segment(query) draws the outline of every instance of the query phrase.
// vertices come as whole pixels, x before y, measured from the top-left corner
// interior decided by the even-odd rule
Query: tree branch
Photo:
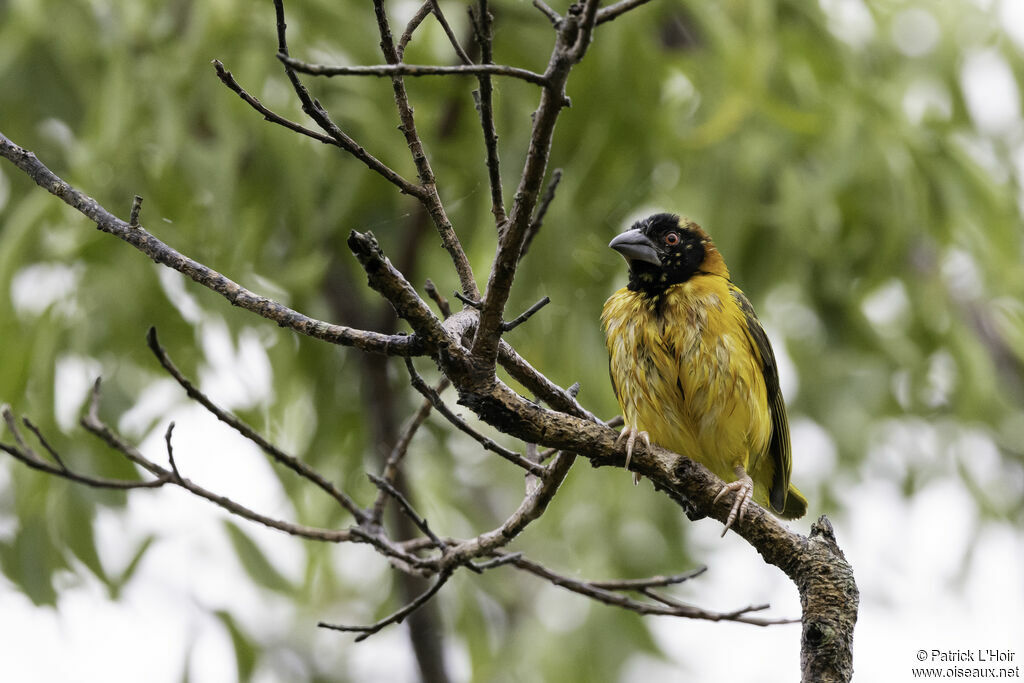
[[[492,210],[499,233],[503,231],[507,218],[504,203],[500,169],[500,163],[497,143],[498,139],[495,127],[493,107],[493,88],[490,76],[482,73],[478,78],[480,87],[473,95],[479,115],[485,143],[486,162],[492,203]],[[474,27],[474,32],[481,51],[481,60],[484,65],[493,65],[493,40],[492,17],[488,5],[488,0],[479,0],[478,11],[474,12],[473,7],[469,8],[470,17]]]
[[[413,387],[420,393],[453,425],[476,440],[484,449],[495,453],[531,473],[542,477],[547,475],[547,469],[539,464],[532,462],[515,452],[505,448],[470,427],[466,422],[451,411],[436,392],[426,384],[417,372],[411,362],[407,362],[406,366],[410,375],[410,380]]]
[[[419,409],[407,422],[388,457],[382,470],[382,479],[390,484],[394,484],[398,476],[400,465],[406,454],[413,437],[428,416],[433,406],[429,398],[424,400]],[[370,516],[373,524],[378,525],[382,522],[385,501],[387,497],[386,492],[381,491],[374,503]],[[447,379],[442,379],[434,390],[437,394],[450,385]]]
[[[331,324],[311,318],[267,298],[254,293],[217,272],[171,248],[140,226],[134,227],[110,213],[95,200],[76,189],[52,172],[29,151],[17,145],[0,133],[0,155],[9,160],[42,187],[93,221],[99,229],[126,242],[153,260],[177,271],[226,298],[231,304],[252,312],[305,335],[335,344],[355,347],[367,352],[389,355],[424,355],[426,351],[417,337],[402,335],[388,335]]]
[[[598,25],[611,21],[631,10],[650,2],[650,0],[620,0],[620,1],[601,9],[597,12],[596,23]]]
[[[533,218],[525,234],[522,247],[520,251],[520,261],[527,253],[529,248],[542,226],[544,218],[550,205],[554,199],[557,188],[561,180],[563,173],[561,169],[555,169],[552,173],[550,180]]]
[[[450,222],[439,195],[434,174],[417,131],[412,107],[401,74],[391,75],[396,106],[401,124],[400,129],[405,137],[424,192],[420,199],[433,221],[458,273],[463,291],[466,295],[479,298],[479,291],[470,264]],[[400,61],[393,39],[383,0],[373,0],[374,11],[381,40],[380,45],[386,64],[398,67]]]
[[[422,23],[425,18],[433,12],[433,5],[432,0],[424,0],[420,7],[410,20],[407,25],[396,47],[396,52],[400,61],[404,58],[404,52],[406,47],[411,40],[414,32]]]
[[[508,299],[525,236],[531,221],[545,173],[555,126],[561,109],[567,104],[565,86],[571,69],[584,55],[596,17],[597,0],[586,0],[581,18],[571,12],[560,24],[555,45],[544,75],[548,82],[542,90],[539,106],[533,115],[533,124],[528,152],[507,225],[507,229],[499,236],[499,244],[492,266],[472,351],[478,365],[479,381],[486,381],[493,372],[499,349],[503,311]]]
[[[237,417],[217,406],[178,370],[158,340],[155,327],[151,327],[147,334],[147,344],[161,365],[186,392],[189,397],[201,405],[218,419],[255,444],[275,461],[312,483],[333,498],[360,523],[365,522],[368,518],[367,512],[359,507],[353,500],[337,488],[321,474],[298,458],[285,453]],[[170,445],[168,440],[168,450],[170,454]]]
[[[520,556],[509,561],[511,565],[548,581],[553,584],[603,603],[645,615],[671,616],[713,621],[732,621],[762,626],[792,623],[791,619],[766,619],[748,616],[749,612],[762,610],[764,606],[755,606],[729,612],[714,612],[672,600],[670,604],[655,604],[634,600],[615,591],[600,587],[599,582],[582,581],[559,574],[537,563]]]
[[[462,47],[458,39],[446,18],[437,0],[427,0],[431,4],[433,13],[435,17],[445,33],[457,56],[463,65],[472,65],[473,61]]]
[[[319,622],[317,627],[347,632],[359,632],[360,634],[355,640],[359,642],[378,632],[387,626],[394,623],[400,623],[407,617],[428,601],[441,589],[451,576],[452,572],[448,571],[440,574],[434,584],[426,591],[411,602],[387,617],[369,626],[353,626],[337,624],[333,624],[326,622]]]
[[[279,55],[281,61],[296,71],[312,75],[329,77],[338,76],[372,76],[381,77],[410,76],[414,77],[431,76],[449,76],[456,75],[469,76],[492,75],[516,78],[537,85],[545,85],[546,81],[543,75],[521,68],[496,64],[428,65],[420,65],[401,63],[361,66],[332,66],[310,63],[290,57]]]
[[[393,184],[403,193],[418,197],[422,194],[422,188],[406,179],[364,149],[330,120],[326,111],[316,102],[311,99],[303,87],[295,80],[292,84],[302,90],[303,109],[329,134],[320,133],[305,127],[273,112],[239,85],[230,71],[226,70],[221,62],[216,59],[212,61],[218,77],[226,86],[269,121],[323,143],[335,146],[347,152]]]

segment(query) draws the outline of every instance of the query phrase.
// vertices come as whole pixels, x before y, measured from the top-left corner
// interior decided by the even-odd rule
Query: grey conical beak
[[[636,261],[642,261],[658,266],[662,265],[658,256],[655,243],[651,240],[638,229],[631,229],[615,237],[608,246],[617,251],[629,262]]]

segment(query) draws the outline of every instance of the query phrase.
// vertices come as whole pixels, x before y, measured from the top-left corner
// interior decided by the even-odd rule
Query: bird
[[[789,428],[776,361],[770,342],[748,298],[731,280],[725,261],[707,233],[694,221],[671,213],[658,213],[636,222],[607,245],[625,258],[629,272],[628,284],[614,293],[604,304],[601,319],[606,338],[612,384],[625,422],[616,444],[626,441],[626,466],[628,470],[637,438],[648,446],[655,444],[703,464],[726,483],[715,499],[715,504],[731,492],[734,497],[722,535],[739,519],[742,523],[751,499],[785,519],[796,519],[806,514],[807,499],[790,481],[792,462]]]

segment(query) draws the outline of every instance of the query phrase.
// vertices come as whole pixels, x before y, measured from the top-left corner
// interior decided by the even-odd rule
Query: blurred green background
[[[909,595],[894,576],[874,574],[875,549],[892,554],[903,581],[923,570],[935,580],[932,597],[967,595],[980,540],[996,528],[1017,569],[1024,565],[1024,278],[1021,211],[1024,132],[1020,114],[1024,20],[1016,2],[657,0],[602,27],[567,87],[573,104],[559,120],[550,167],[565,170],[556,200],[515,281],[508,318],[547,294],[553,303],[507,338],[531,363],[563,386],[580,381],[582,403],[605,419],[616,415],[598,317],[603,299],[625,282],[624,264],[605,244],[632,220],[658,209],[691,215],[710,232],[774,340],[794,432],[794,480],[812,501],[801,531],[819,514],[829,514],[861,580],[864,610],[899,610]],[[344,245],[349,230],[370,230],[418,287],[429,277],[447,294],[458,286],[446,255],[413,201],[342,153],[265,122],[218,82],[209,61],[219,58],[247,90],[285,117],[306,121],[277,61],[273,7],[269,0],[0,0],[0,132],[35,152],[55,172],[125,219],[134,193],[144,196],[142,224],[170,245],[249,287],[315,317],[379,330],[395,324]],[[0,400],[31,416],[75,468],[109,476],[135,475],[76,425],[90,381],[105,377],[104,415],[160,462],[167,420],[179,417],[179,464],[272,514],[323,527],[348,524],[344,513],[197,415],[148,354],[143,335],[152,324],[177,363],[225,405],[369,504],[381,440],[418,406],[399,360],[367,366],[361,353],[304,339],[242,311],[105,235],[6,163],[0,165]],[[83,592],[103,604],[152,604],[132,585],[154,576],[156,593],[184,597],[190,617],[171,617],[176,598],[163,608],[110,611],[110,629],[167,632],[167,680],[416,680],[404,626],[362,643],[314,628],[316,621],[369,622],[401,604],[394,573],[370,552],[293,542],[267,530],[228,523],[189,496],[141,491],[127,495],[89,490],[30,471],[6,458],[0,460],[1,632],[39,638],[74,609],[66,596]],[[760,680],[795,679],[799,630],[689,626],[699,640],[666,637],[664,622],[592,604],[505,569],[482,576],[459,576],[438,597],[446,666],[454,680],[637,680],[647,672],[706,674],[711,642],[779,643]],[[593,470],[580,461],[549,511],[511,547],[564,573],[595,579],[683,572],[733,549],[717,566],[734,584],[694,583],[676,594],[698,604],[727,610],[784,593],[782,617],[796,615],[795,590],[735,537],[713,545],[711,523],[689,524],[672,502],[617,470]],[[444,201],[483,287],[496,241],[470,78],[406,79]],[[412,444],[407,468],[415,502],[439,533],[467,537],[500,523],[522,496],[521,474],[433,416]],[[379,64],[371,3],[308,0],[287,6],[291,54],[314,62]],[[313,93],[356,140],[411,179],[414,175],[386,79],[304,79]],[[543,71],[554,35],[546,19],[526,1],[495,0],[495,61]],[[497,79],[495,101],[506,199],[511,198],[524,158],[536,87]],[[405,53],[410,63],[455,63],[442,30],[428,19]],[[441,3],[459,35],[469,36],[464,2]],[[394,26],[401,27],[419,4],[390,2]],[[85,673],[99,680],[123,680],[106,659]],[[190,583],[222,571],[221,584],[204,588]],[[926,539],[922,547],[900,541],[899,532]]]

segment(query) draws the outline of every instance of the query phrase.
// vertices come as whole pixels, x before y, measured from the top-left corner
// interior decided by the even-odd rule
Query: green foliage
[[[939,32],[931,51],[914,57],[901,50],[896,25],[907,3],[884,0],[866,3],[872,30],[852,39],[819,4],[801,0],[654,2],[599,28],[587,57],[570,79],[571,106],[557,124],[551,167],[565,169],[557,198],[516,279],[507,318],[547,294],[553,303],[507,338],[533,364],[562,386],[582,382],[581,402],[606,419],[616,414],[598,320],[601,302],[626,280],[622,262],[604,245],[630,219],[655,208],[689,214],[711,233],[786,360],[783,381],[792,416],[823,426],[840,455],[832,471],[802,482],[800,461],[816,454],[795,452],[795,479],[811,500],[811,515],[837,511],[833,482],[857,479],[894,424],[916,424],[947,436],[960,467],[970,455],[954,445],[960,435],[979,432],[999,447],[1001,471],[1020,477],[1024,384],[1024,286],[1019,179],[1012,133],[977,126],[965,90],[963,56],[989,50],[1022,82],[1021,50],[1004,36],[995,14],[965,0],[928,8]],[[388,309],[370,289],[344,244],[350,229],[372,229],[393,261],[401,264],[417,219],[417,206],[350,157],[263,121],[217,81],[209,62],[216,57],[263,103],[295,121],[306,121],[277,62],[273,12],[269,2],[12,0],[0,3],[0,131],[37,153],[54,171],[126,218],[133,194],[144,196],[142,223],[164,241],[222,273],[312,316],[375,329],[388,324]],[[76,426],[53,417],[58,404],[80,405],[86,394],[57,381],[60,360],[105,376],[104,415],[115,423],[161,375],[143,340],[152,324],[183,371],[195,378],[214,363],[204,342],[211,326],[226,322],[234,343],[255,334],[273,370],[273,391],[229,406],[367,504],[374,494],[362,473],[376,463],[362,356],[284,332],[145,260],[2,164],[0,168],[0,398],[34,419],[70,463],[103,476],[135,476]],[[572,598],[581,625],[555,634],[538,625],[536,580],[507,569],[482,577],[459,578],[444,621],[469,652],[474,680],[600,680],[638,649],[656,651],[642,619]],[[634,491],[621,471],[595,471],[580,463],[545,516],[515,547],[554,567],[588,577],[634,577],[692,569],[686,523],[675,504],[643,487]],[[79,563],[119,593],[153,540],[147,539],[118,578],[106,578],[90,524],[99,506],[122,507],[124,495],[82,490],[3,460],[0,487],[0,569],[35,604],[54,605],[56,575]],[[496,245],[480,137],[468,80],[427,78],[407,81],[445,203],[482,286]],[[499,523],[523,494],[520,474],[436,421],[417,435],[407,461],[419,508],[441,534],[471,535]],[[305,79],[313,93],[357,141],[408,177],[414,177],[386,79]],[[379,63],[369,3],[290,2],[288,24],[293,54],[330,63]],[[323,548],[308,548],[305,586],[293,587],[239,526],[225,526],[245,572],[264,590],[295,595],[296,619],[315,620],[322,605],[371,616],[382,606],[346,586]],[[543,71],[554,32],[528,2],[496,1],[496,61]],[[524,161],[535,87],[497,79],[495,102],[507,201]],[[349,520],[286,472],[280,477],[300,523],[340,526]],[[416,245],[410,281],[433,279],[444,293],[458,286],[446,255],[429,231]],[[293,642],[256,641],[236,615],[218,612],[235,645],[241,679],[253,673],[262,646],[310,653]],[[454,59],[440,29],[428,19],[406,52],[408,62],[448,64]],[[963,471],[984,515],[1022,523],[1024,501],[997,497]],[[943,469],[940,458],[908,455],[894,470],[907,493]],[[397,361],[388,366],[401,420],[416,404]],[[467,33],[463,3],[444,2],[458,33]],[[155,414],[134,438],[165,427]]]

